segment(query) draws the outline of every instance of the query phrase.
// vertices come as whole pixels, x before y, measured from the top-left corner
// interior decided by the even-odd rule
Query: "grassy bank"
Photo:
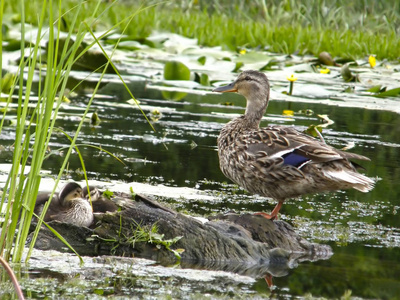
[[[369,3],[362,0],[346,1],[342,0],[330,1],[316,0],[296,1],[292,0],[280,1],[269,1],[255,0],[251,1],[227,0],[179,0],[162,3],[158,1],[143,1],[142,7],[154,6],[139,12],[126,32],[133,39],[145,38],[154,30],[162,30],[176,33],[199,40],[199,44],[207,46],[222,46],[235,50],[241,47],[258,48],[265,48],[272,52],[290,54],[295,53],[316,55],[322,51],[328,51],[334,56],[359,58],[369,54],[375,54],[377,58],[393,60],[399,58],[400,41],[399,37],[400,19],[400,3],[394,0]],[[108,7],[96,25],[97,29],[108,28],[125,18],[139,7],[138,1],[117,1],[110,6],[110,2],[103,2],[104,7]],[[26,19],[34,24],[37,19],[37,0],[29,1],[30,11]],[[86,11],[93,11],[96,3],[89,1],[84,4],[86,8],[79,16],[80,22],[87,18]],[[74,9],[75,1],[67,0],[62,2],[63,10]],[[7,11],[18,14],[18,7],[10,3]],[[69,14],[64,17],[65,26],[68,27],[73,14]]]

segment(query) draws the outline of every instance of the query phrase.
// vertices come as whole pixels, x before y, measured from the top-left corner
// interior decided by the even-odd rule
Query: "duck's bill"
[[[234,83],[231,83],[231,84],[224,86],[219,87],[213,90],[213,92],[222,92],[220,93],[229,92],[237,92],[237,88],[235,87]]]

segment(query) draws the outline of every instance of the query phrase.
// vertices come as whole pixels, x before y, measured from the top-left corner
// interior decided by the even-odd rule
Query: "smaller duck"
[[[45,223],[55,220],[62,222],[73,224],[77,226],[84,226],[89,227],[93,222],[93,212],[90,203],[84,198],[82,189],[80,185],[74,182],[70,182],[65,185],[60,192],[53,197],[44,218]],[[42,211],[45,204],[49,199],[50,194],[42,194],[37,197],[37,199],[34,211],[38,216]]]
[[[89,194],[90,192],[90,197],[92,204],[94,214],[95,213],[100,213],[113,212],[118,210],[118,207],[114,202],[107,198],[103,196],[100,192],[96,187],[90,186],[89,187],[85,186],[83,189],[83,197],[88,200],[89,200]]]

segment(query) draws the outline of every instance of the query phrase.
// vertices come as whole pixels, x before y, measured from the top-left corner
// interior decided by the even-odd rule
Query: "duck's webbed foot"
[[[255,215],[260,215],[270,220],[278,220],[278,214],[282,206],[283,202],[283,200],[280,200],[275,207],[271,213],[272,214],[263,213],[265,212],[259,212],[253,214]]]

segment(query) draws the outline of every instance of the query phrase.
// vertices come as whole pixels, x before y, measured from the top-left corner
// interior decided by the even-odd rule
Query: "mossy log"
[[[111,199],[119,208],[116,212],[95,213],[95,221],[91,228],[81,227],[55,221],[49,222],[49,225],[59,232],[80,255],[92,256],[103,255],[133,256],[151,259],[162,263],[169,264],[176,262],[177,257],[172,250],[181,249],[181,265],[193,265],[216,269],[221,269],[233,271],[237,268],[243,273],[250,273],[254,275],[264,273],[268,269],[270,273],[273,266],[279,266],[277,272],[281,272],[303,260],[315,260],[329,258],[332,254],[330,246],[311,243],[300,237],[288,223],[278,220],[272,221],[258,215],[246,214],[231,214],[215,216],[205,223],[195,218],[177,212],[165,207],[146,196],[136,195],[134,200],[129,194],[117,193]],[[70,251],[48,228],[42,227],[34,247],[44,250],[52,249],[62,251]],[[141,232],[150,230],[155,224],[157,228],[157,238],[146,241],[141,241]],[[161,236],[163,241],[175,239],[177,237],[182,237],[169,247],[159,241]]]

